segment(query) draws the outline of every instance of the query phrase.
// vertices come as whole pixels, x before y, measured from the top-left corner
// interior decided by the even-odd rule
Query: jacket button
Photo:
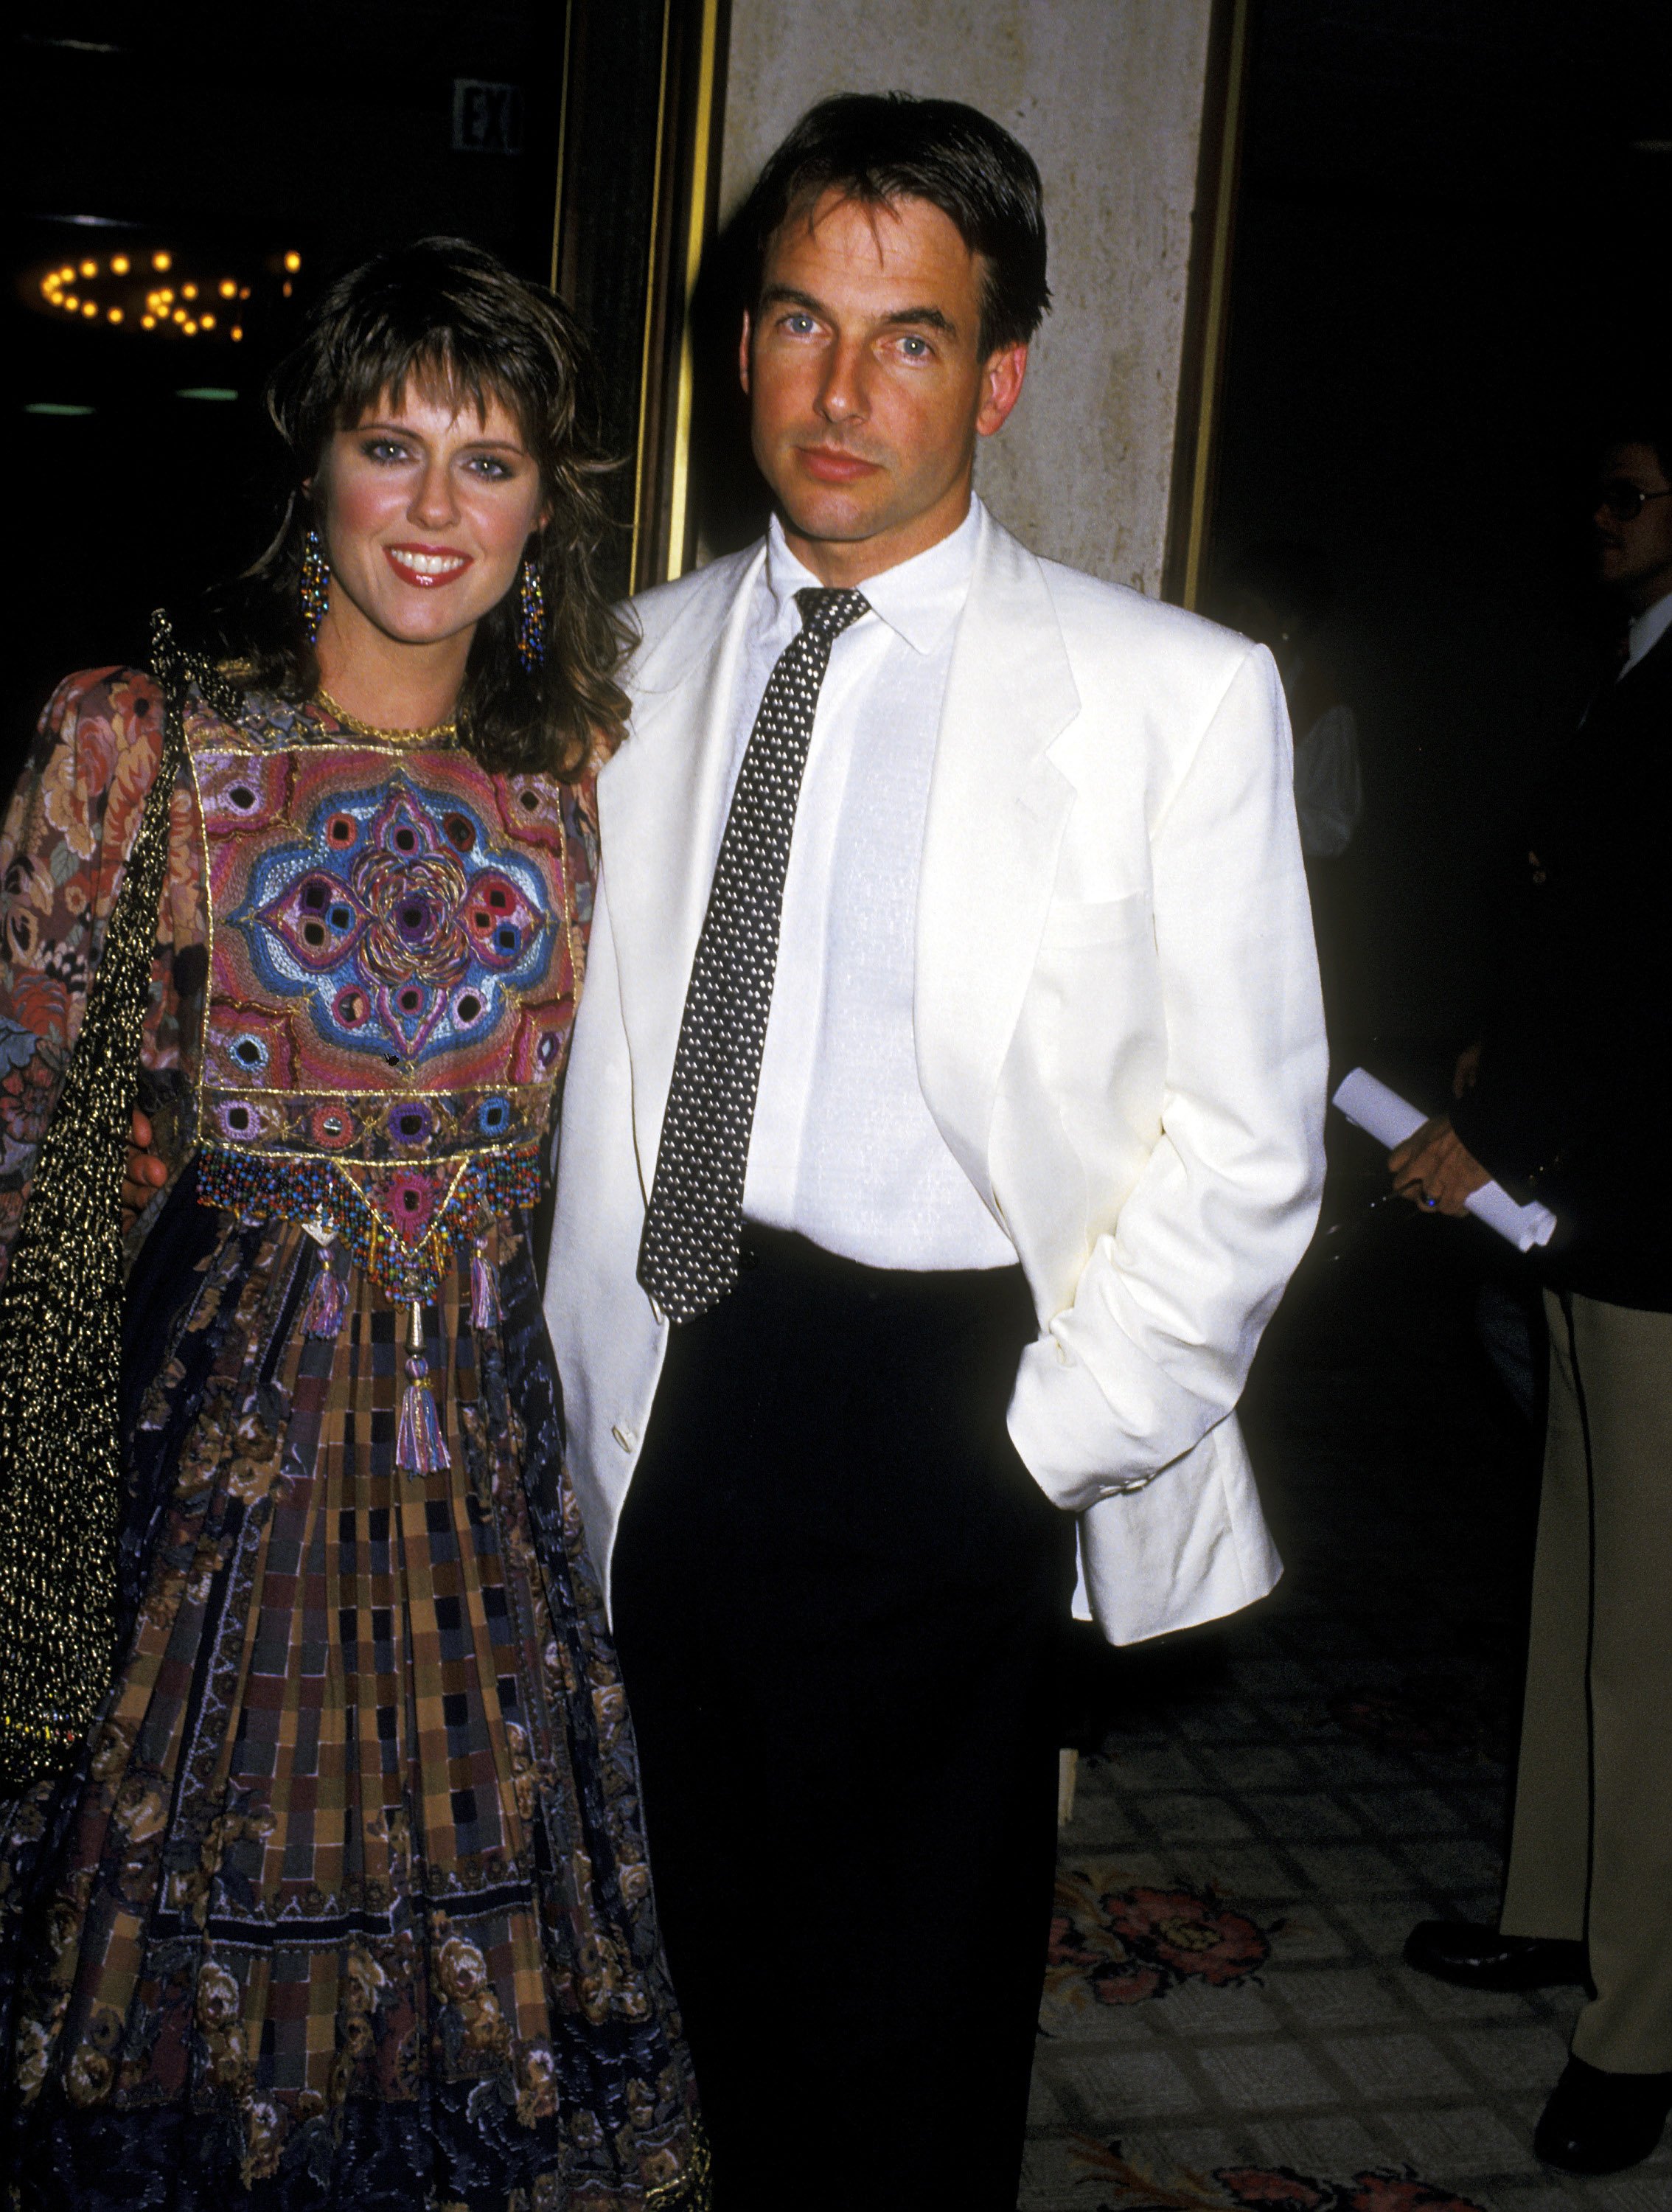
[[[623,1452],[631,1453],[635,1447],[636,1438],[634,1432],[616,1425],[611,1431],[611,1435],[617,1444]]]

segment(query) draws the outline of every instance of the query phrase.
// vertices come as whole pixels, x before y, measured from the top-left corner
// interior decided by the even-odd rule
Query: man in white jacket
[[[720,2208],[1014,2207],[1053,1866],[1052,1668],[1075,1581],[1107,1635],[1125,1642],[1218,1616],[1258,1598],[1278,1576],[1233,1412],[1259,1335],[1312,1231],[1319,1177],[1324,1044],[1280,689],[1265,650],[1181,612],[1035,558],[972,497],[974,452],[1015,405],[1048,293],[1038,173],[1007,133],[952,103],[851,94],[813,109],[768,165],[744,218],[759,253],[740,353],[757,456],[776,505],[766,541],[637,601],[631,738],[600,778],[603,871],[565,1106],[548,1313],[566,1394],[572,1469],[611,1606],[640,1747],[654,1881],[711,2132]]]

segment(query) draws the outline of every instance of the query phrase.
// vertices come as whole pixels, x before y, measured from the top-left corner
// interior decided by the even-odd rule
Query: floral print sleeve
[[[3,1274],[27,1199],[39,1146],[52,1113],[82,1021],[88,990],[143,802],[158,769],[163,725],[161,690],[149,674],[120,668],[79,674],[62,684],[41,718],[37,740],[0,832],[0,1277]],[[148,1059],[160,1045],[168,1057],[171,1024],[161,1001],[168,995],[167,967],[159,965],[147,1027]]]

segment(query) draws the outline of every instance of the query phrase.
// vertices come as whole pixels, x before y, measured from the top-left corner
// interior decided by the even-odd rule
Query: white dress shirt
[[[960,527],[934,547],[863,584],[872,611],[836,638],[820,695],[800,798],[785,887],[777,965],[750,1147],[744,1206],[750,1220],[802,1234],[828,1250],[869,1266],[908,1270],[983,1268],[1013,1264],[1016,1254],[948,1148],[926,1105],[917,1071],[913,1013],[917,884],[931,773],[955,634],[969,588],[984,516],[977,501]],[[734,703],[729,788],[734,785],[772,666],[801,627],[793,593],[819,582],[791,553],[775,517],[748,623]]]
[[[1672,623],[1672,592],[1669,592],[1632,620],[1628,632],[1627,657],[1620,671],[1622,677],[1639,663],[1660,641]]]

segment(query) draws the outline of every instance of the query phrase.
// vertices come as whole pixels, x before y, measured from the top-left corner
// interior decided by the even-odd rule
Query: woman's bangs
[[[452,334],[430,332],[416,342],[368,346],[350,362],[333,413],[337,428],[350,430],[384,407],[398,414],[410,392],[423,402],[447,408],[453,414],[473,413],[483,424],[496,402],[514,418],[526,444],[534,451],[530,402],[505,376],[503,364],[474,346],[460,346]]]

